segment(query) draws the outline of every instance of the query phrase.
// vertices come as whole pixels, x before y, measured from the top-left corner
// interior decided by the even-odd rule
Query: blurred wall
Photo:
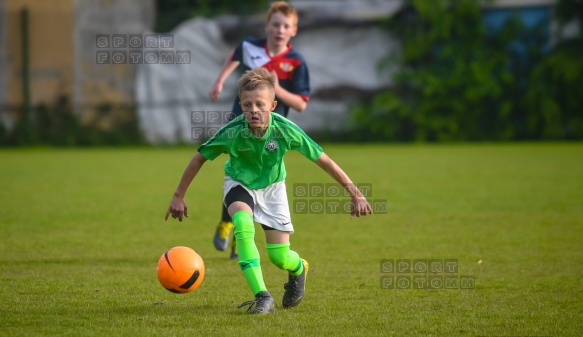
[[[371,96],[378,91],[387,89],[391,84],[389,72],[379,72],[378,63],[399,47],[388,31],[373,20],[389,17],[401,8],[401,0],[382,3],[380,7],[377,1],[302,2],[293,1],[300,14],[299,33],[290,42],[305,58],[310,72],[311,95],[307,108],[302,114],[291,109],[288,117],[305,130],[311,132],[337,132],[346,129],[349,122],[350,105],[359,99]],[[136,87],[136,97],[141,128],[151,143],[169,143],[199,141],[208,137],[225,122],[215,123],[212,114],[218,111],[224,113],[231,111],[236,92],[236,83],[240,74],[235,72],[225,81],[222,94],[218,102],[212,102],[208,94],[223,64],[243,36],[241,22],[245,22],[245,35],[260,37],[265,35],[265,19],[261,14],[247,18],[224,16],[215,19],[195,18],[185,21],[172,31],[176,40],[175,50],[192,50],[192,62],[185,64],[143,64],[139,66]],[[201,123],[191,121],[190,112],[208,114],[207,120]]]
[[[59,95],[70,95],[72,91],[73,56],[72,33],[73,27],[72,4],[70,0],[34,1],[36,0],[4,0],[6,22],[3,20],[6,34],[5,62],[3,66],[6,71],[5,76],[6,86],[4,90],[4,100],[1,104],[13,106],[17,106],[23,103],[22,50],[22,12],[24,8],[28,9],[28,25],[30,77],[31,104],[48,103],[53,103]]]
[[[173,31],[176,49],[192,51],[191,63],[185,64],[143,64],[139,66],[136,87],[136,98],[141,127],[149,141],[155,143],[174,143],[208,138],[216,128],[224,123],[212,123],[212,117],[208,118],[205,131],[193,130],[206,125],[191,125],[190,112],[230,112],[237,92],[236,85],[239,74],[235,72],[225,81],[219,102],[212,102],[208,94],[226,59],[237,45],[224,41],[219,20],[197,18],[186,21]],[[349,109],[351,103],[376,91],[390,87],[390,75],[378,71],[378,63],[398,46],[387,31],[375,25],[354,27],[339,24],[333,26],[304,29],[290,43],[305,57],[310,73],[311,91],[310,100],[305,111],[301,113],[291,110],[287,117],[308,131],[334,132],[345,129],[349,121]]]
[[[114,49],[112,44],[105,48],[98,48],[97,37],[102,36],[112,38],[112,34],[120,34],[125,37],[131,34],[143,35],[153,30],[155,17],[155,0],[73,0],[74,10],[73,52],[75,56],[73,65],[74,71],[73,82],[74,86],[73,94],[75,110],[85,116],[89,116],[99,104],[134,104],[135,65],[126,61],[118,64],[100,64],[97,59],[97,51],[110,51]]]
[[[8,88],[7,83],[8,74],[7,53],[7,32],[6,25],[7,19],[6,4],[6,0],[0,0],[0,110],[1,112],[2,107],[7,105],[7,92]],[[1,119],[2,115],[0,112],[0,117]],[[0,119],[0,123],[2,120]]]
[[[99,104],[107,103],[118,104],[133,104],[135,66],[131,64],[96,64],[96,38],[98,34],[110,34],[114,33],[127,34],[143,34],[153,29],[155,16],[155,0],[0,0],[0,111],[6,125],[10,128],[16,117],[17,109],[23,104],[22,43],[22,10],[26,8],[28,12],[28,22],[30,81],[31,105],[54,104],[62,97],[67,97],[73,101],[77,113],[90,115]]]

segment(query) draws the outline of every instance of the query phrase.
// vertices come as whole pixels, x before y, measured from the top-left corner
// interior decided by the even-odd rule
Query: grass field
[[[255,227],[266,283],[276,300],[277,313],[266,316],[250,316],[236,306],[252,297],[235,261],[229,260],[226,252],[215,251],[211,241],[220,210],[223,158],[206,164],[186,195],[191,216],[184,222],[162,220],[180,175],[192,154],[193,148],[55,149],[0,150],[0,336],[208,336],[327,335],[340,336],[407,335],[418,336],[581,336],[583,327],[583,143],[564,144],[464,145],[333,145],[323,146],[356,182],[372,184],[372,198],[388,201],[388,213],[355,219],[343,214],[292,214],[296,232],[292,237],[292,247],[311,263],[306,298],[300,307],[288,311],[280,308],[286,274],[268,263],[261,228]],[[474,276],[475,286],[471,289],[385,289],[387,277],[419,275],[387,273],[380,261],[389,259],[457,259],[458,275]],[[163,252],[175,245],[191,246],[203,256],[208,271],[200,288],[187,295],[175,295],[163,289],[156,279],[156,262]],[[294,184],[333,182],[315,165],[293,152],[286,159],[290,203]]]

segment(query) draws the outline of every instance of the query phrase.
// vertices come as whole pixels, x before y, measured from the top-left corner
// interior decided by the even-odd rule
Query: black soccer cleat
[[[247,312],[250,314],[267,314],[275,312],[274,300],[270,293],[266,291],[262,291],[257,294],[254,300],[248,301],[241,304],[236,308],[240,308],[247,305],[249,306]]]
[[[296,276],[289,275],[288,283],[284,284],[285,291],[283,296],[283,300],[282,302],[283,308],[290,308],[298,306],[302,301],[304,297],[305,289],[305,284],[308,272],[309,266],[307,261],[301,258],[304,269],[300,275]]]

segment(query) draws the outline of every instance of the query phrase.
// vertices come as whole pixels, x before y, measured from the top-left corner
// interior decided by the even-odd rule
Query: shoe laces
[[[263,302],[266,298],[269,298],[266,296],[260,296],[258,297],[257,297],[253,300],[247,301],[237,306],[237,309],[239,309],[247,305],[248,306],[247,311],[249,311],[255,306],[257,306]]]
[[[287,291],[291,291],[293,294],[294,296],[297,292],[298,288],[298,277],[296,276],[291,276],[288,282],[284,284],[284,289]]]

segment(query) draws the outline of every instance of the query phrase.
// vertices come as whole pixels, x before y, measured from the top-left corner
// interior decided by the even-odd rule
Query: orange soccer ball
[[[204,262],[200,255],[196,253],[193,249],[183,246],[178,246],[170,249],[161,256],[158,262],[157,269],[158,280],[164,288],[171,292],[181,294],[190,292],[196,289],[202,282],[204,278],[205,272]]]

